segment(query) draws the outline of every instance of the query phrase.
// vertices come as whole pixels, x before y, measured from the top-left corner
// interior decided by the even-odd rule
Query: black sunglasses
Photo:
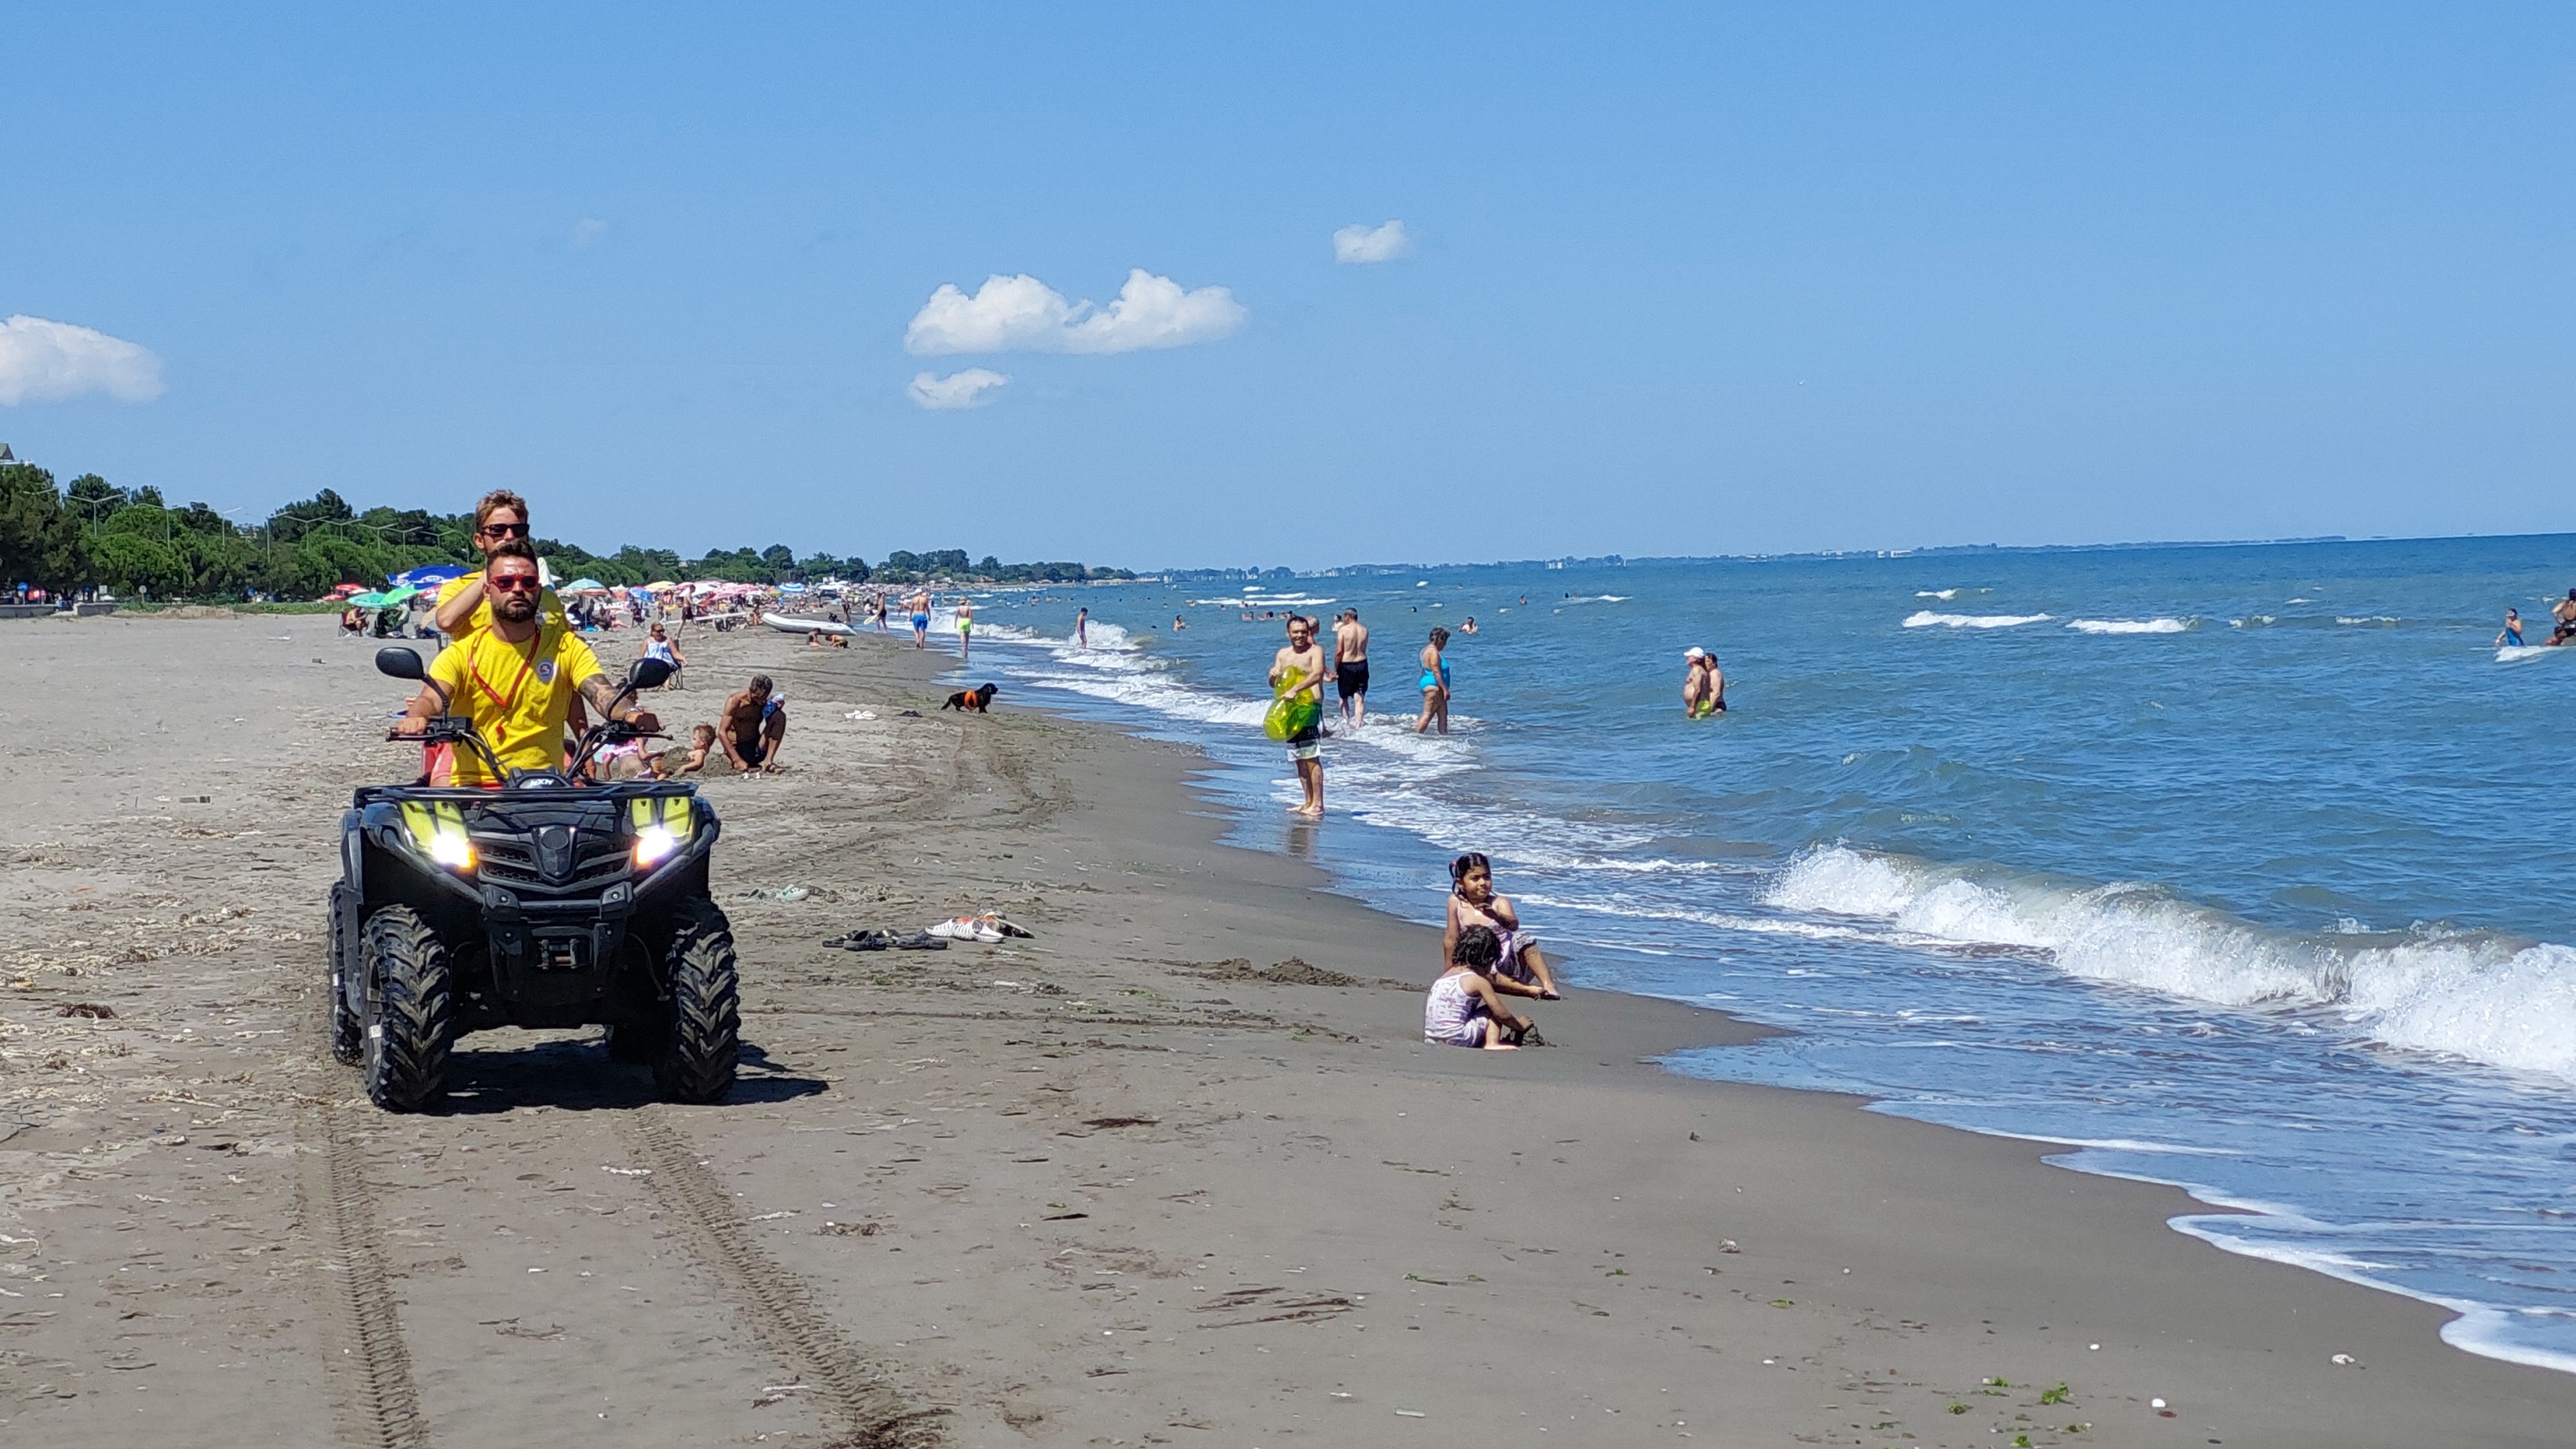
[[[480,527],[479,532],[488,535],[502,537],[523,537],[528,535],[529,527],[525,522],[519,523],[488,523]]]

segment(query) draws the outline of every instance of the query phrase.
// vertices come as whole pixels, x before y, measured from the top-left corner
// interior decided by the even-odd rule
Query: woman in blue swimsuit
[[[2503,629],[2496,641],[2497,647],[2508,647],[2517,648],[2524,647],[2520,617],[2516,608],[2508,608]]]
[[[1425,732],[1436,722],[1441,733],[1447,734],[1451,677],[1443,653],[1450,634],[1444,627],[1434,627],[1429,634],[1429,642],[1421,653],[1422,674],[1419,686],[1423,695],[1423,710],[1416,727],[1417,734]]]

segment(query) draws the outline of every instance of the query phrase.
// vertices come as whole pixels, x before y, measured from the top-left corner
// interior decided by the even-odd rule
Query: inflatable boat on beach
[[[762,623],[772,629],[791,634],[821,634],[833,636],[849,636],[858,632],[849,625],[823,620],[812,620],[772,613],[763,613],[760,617]]]

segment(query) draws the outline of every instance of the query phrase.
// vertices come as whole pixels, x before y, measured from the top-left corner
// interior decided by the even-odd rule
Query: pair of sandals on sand
[[[943,950],[947,948],[948,941],[925,933],[900,933],[876,929],[860,929],[824,941],[824,947],[856,951],[873,951],[891,949],[920,950]]]

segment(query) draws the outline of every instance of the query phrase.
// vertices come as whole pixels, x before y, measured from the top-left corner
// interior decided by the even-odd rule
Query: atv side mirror
[[[627,687],[629,691],[659,688],[668,681],[673,671],[670,662],[649,656],[636,659],[631,666],[628,674]]]
[[[420,680],[426,677],[425,668],[417,652],[409,647],[386,647],[378,651],[375,657],[375,664],[380,673],[400,679]]]

